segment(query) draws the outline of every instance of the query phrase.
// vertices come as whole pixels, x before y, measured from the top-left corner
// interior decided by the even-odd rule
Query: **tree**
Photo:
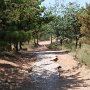
[[[50,13],[45,11],[42,16],[39,17],[35,20],[37,20],[35,24],[35,28],[36,27],[33,32],[34,36],[32,37],[34,37],[34,41],[37,47],[38,43],[38,39],[41,37],[39,37],[43,30],[44,32],[44,29],[42,27],[49,23],[53,20],[53,15]],[[37,41],[36,43],[35,39],[36,37]],[[46,28],[45,27],[45,29],[46,29]]]
[[[5,45],[10,44],[8,45],[14,44],[16,51],[18,51],[21,47],[22,42],[28,41],[31,37],[30,38],[32,30],[34,30],[36,27],[36,22],[37,24],[40,17],[41,17],[41,13],[43,12],[45,8],[44,7],[40,7],[40,5],[43,0],[36,0],[38,1],[34,0],[1,0],[0,3],[1,4],[0,11],[0,26],[1,24],[0,28],[1,32],[0,30],[1,36],[5,35],[3,38],[2,36],[0,42],[2,43],[4,40],[7,44]],[[6,35],[6,39],[5,37]]]
[[[79,18],[81,22],[82,26],[81,27],[81,33],[83,37],[81,39],[83,43],[85,43],[90,44],[90,4],[86,4],[86,8],[81,9],[80,16],[79,14],[80,17]]]
[[[60,4],[59,6],[59,1],[57,0],[54,6],[52,7],[50,6],[48,10],[47,9],[48,13],[50,13],[54,16],[54,20],[52,21],[48,24],[47,25],[48,29],[51,33],[56,35],[57,38],[59,38],[60,36],[61,40],[61,45],[63,40],[64,41],[65,38],[69,38],[73,43],[75,40],[75,46],[77,49],[77,45],[78,45],[81,38],[82,36],[83,38],[81,39],[85,39],[84,42],[89,43],[90,39],[90,31],[89,33],[90,29],[89,31],[90,27],[89,26],[90,22],[89,21],[90,17],[89,13],[90,15],[90,4],[88,4],[87,3],[86,8],[82,9],[83,8],[80,8],[78,4],[74,2],[75,3],[71,3],[71,2],[66,5],[60,3]],[[81,31],[80,29],[81,27]],[[52,33],[53,32],[55,33]],[[81,46],[81,43],[80,44]]]
[[[62,44],[62,40],[65,40],[63,39],[68,38],[72,40],[76,40],[76,45],[75,45],[77,49],[77,47],[78,41],[80,37],[80,28],[81,24],[80,23],[77,15],[79,10],[79,7],[77,3],[68,3],[70,4],[65,5],[67,6],[61,5],[61,8],[64,8],[62,10],[60,9],[62,11],[57,11],[61,13],[57,13],[57,15],[53,14],[55,15],[55,18],[53,22],[52,26],[54,29],[56,36],[61,38],[61,46]]]
[[[64,27],[66,27],[65,31],[66,29],[66,33],[65,37],[72,39],[70,40],[75,40],[76,42],[75,47],[76,45],[76,49],[77,47],[78,41],[80,37],[80,31],[81,23],[80,23],[77,15],[79,10],[79,5],[76,3],[69,3],[65,8],[63,12],[64,18],[65,23],[64,21]]]

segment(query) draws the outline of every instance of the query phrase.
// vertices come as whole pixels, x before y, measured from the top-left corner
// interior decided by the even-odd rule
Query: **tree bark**
[[[52,33],[51,35],[51,45],[52,43]]]
[[[36,48],[36,43],[35,36],[33,36],[34,41],[34,45]]]
[[[77,50],[78,42],[78,38],[76,36],[76,42],[75,47]]]
[[[20,51],[22,48],[22,42],[20,42],[19,45]]]
[[[63,43],[63,42],[62,38],[60,41],[61,47]]]
[[[38,32],[37,35],[37,45],[39,45],[38,40],[39,42],[38,37]]]
[[[18,44],[19,46],[18,42],[15,44],[15,51],[18,52],[19,51]]]
[[[79,43],[79,48],[83,47],[82,46],[82,43],[80,41]]]

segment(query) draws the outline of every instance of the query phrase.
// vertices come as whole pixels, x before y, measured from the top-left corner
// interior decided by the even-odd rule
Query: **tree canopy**
[[[89,44],[90,44],[90,4],[86,4],[86,8],[81,9],[80,20],[82,25],[81,29],[81,33],[83,36],[81,40],[82,40],[82,42]]]
[[[42,22],[45,21],[42,15],[43,11],[44,13],[45,7],[41,7],[40,4],[44,1],[42,0],[36,0],[38,1],[34,0],[0,0],[0,42],[3,48],[3,42],[4,40],[5,42],[4,44],[7,45],[7,44],[9,45],[14,44],[16,49],[18,50],[20,48],[18,47],[20,42],[24,42],[30,40],[31,36],[31,34],[35,28],[39,26],[39,24],[40,26]]]

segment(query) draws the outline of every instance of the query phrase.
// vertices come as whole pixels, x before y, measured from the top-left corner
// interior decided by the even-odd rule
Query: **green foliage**
[[[75,39],[78,36],[80,35],[80,25],[81,25],[78,18],[77,15],[79,9],[77,4],[74,3],[70,3],[66,7],[64,7],[64,10],[62,11],[63,17],[61,19],[59,19],[60,21],[59,21],[60,22],[60,25],[58,25],[59,27],[58,30],[59,30],[59,32],[58,32],[61,36],[63,36],[63,37],[67,37],[67,38]],[[61,27],[61,28],[60,27]],[[59,28],[60,28],[60,29]],[[61,31],[60,31],[61,30]]]
[[[37,26],[38,28],[39,30],[39,28],[41,25],[41,24],[44,20],[42,14],[43,11],[44,13],[45,7],[40,7],[40,3],[41,4],[43,0],[36,0],[38,1],[34,0],[1,0],[0,3],[0,43],[3,47],[4,43],[7,47],[7,44],[12,45],[10,44],[15,44],[15,47],[16,46],[18,51],[18,43],[21,42],[21,43],[24,42],[29,41],[31,39],[32,35],[32,30],[36,29]]]
[[[76,39],[77,35],[79,38],[80,33],[80,29],[81,23],[80,23],[77,15],[79,10],[79,5],[76,3],[70,3],[65,6],[63,5],[62,4],[60,8],[60,5],[58,5],[57,1],[54,7],[50,7],[50,9],[48,13],[54,12],[52,13],[54,16],[54,18],[52,22],[50,22],[49,27],[53,29],[50,31],[55,33],[53,34],[56,34],[57,37],[68,38],[72,39]],[[63,10],[60,9],[61,7],[62,9]],[[57,8],[54,8],[55,7]]]
[[[77,47],[79,39],[81,36],[80,30],[81,24],[79,20],[78,15],[80,8],[78,4],[74,2],[75,3],[69,3],[66,5],[61,5],[61,7],[60,7],[60,6],[57,2],[59,1],[57,1],[55,5],[54,7],[50,7],[50,9],[48,13],[46,14],[50,14],[50,12],[53,16],[54,14],[54,19],[51,21],[53,22],[51,22],[47,25],[48,29],[47,32],[49,30],[51,35],[51,32],[54,36],[55,34],[58,40],[59,36],[61,41],[62,38],[62,41],[67,38],[71,40],[71,41],[75,40],[76,41],[75,46]],[[62,8],[63,9],[59,9],[61,8]]]
[[[81,31],[81,33],[83,36],[82,40],[81,38],[82,42],[89,44],[90,44],[90,4],[86,4],[86,8],[82,10],[79,16],[80,16],[80,20],[82,24]]]
[[[7,57],[16,58],[15,54],[11,52],[2,51],[4,52],[0,52],[0,56],[3,57]]]
[[[60,45],[57,44],[57,43],[53,43],[49,45],[48,44],[48,48],[52,50],[61,50]]]

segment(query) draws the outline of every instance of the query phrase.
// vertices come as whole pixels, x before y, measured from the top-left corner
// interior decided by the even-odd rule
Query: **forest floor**
[[[30,52],[23,53],[22,51],[22,54],[17,55],[16,58],[10,58],[6,57],[2,59],[1,57],[0,62],[0,90],[19,90],[15,88],[20,87],[21,87],[25,81],[26,83],[27,79],[28,81],[30,77],[30,73],[32,70],[32,66],[36,61],[36,55],[32,54],[28,53]],[[71,53],[67,53],[69,54],[57,54],[56,56],[58,57],[58,61],[54,63],[58,63],[62,68],[60,69],[64,72],[62,72],[60,77],[62,77],[60,83],[61,81],[61,85],[60,86],[64,88],[60,89],[55,89],[58,90],[90,90],[90,70],[85,64],[79,63],[79,61],[74,57],[73,57]],[[43,41],[39,43],[40,45],[41,46],[36,49],[32,50],[33,51],[39,51],[48,50],[46,46],[46,45],[50,44],[50,41]],[[28,90],[30,89],[26,89],[24,90]],[[44,90],[46,89],[42,89],[40,90]],[[34,89],[37,90],[39,89]],[[48,88],[47,90],[49,90]]]
[[[29,53],[22,53],[24,52],[17,54],[13,57],[8,56],[0,57],[0,90],[17,90],[17,88],[21,87],[23,83],[23,82],[27,80],[29,76],[29,74],[32,70],[31,65],[35,62],[36,58],[35,55],[31,55],[31,53],[29,56]]]

